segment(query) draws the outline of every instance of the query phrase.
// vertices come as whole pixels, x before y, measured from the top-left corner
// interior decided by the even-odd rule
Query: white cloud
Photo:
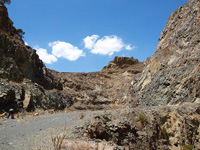
[[[52,54],[57,57],[62,57],[71,61],[74,61],[78,59],[79,57],[84,56],[85,56],[84,52],[77,47],[73,46],[72,44],[60,41],[56,41],[48,44],[50,45],[48,46],[52,47]]]
[[[25,44],[26,45],[28,46],[28,43],[26,41]]]
[[[34,49],[36,49],[37,54],[38,54],[40,59],[45,63],[47,64],[51,64],[57,61],[57,59],[54,55],[50,54],[48,54],[46,49],[40,48],[39,46],[35,46]]]
[[[133,47],[129,44],[130,45],[126,45],[125,48],[127,50],[131,50],[136,48],[134,47]]]
[[[95,43],[99,37],[98,35],[91,35],[93,36],[88,36],[85,38],[83,39],[85,40],[83,40],[85,44],[85,48],[90,49],[92,49],[94,47]]]
[[[122,39],[116,36],[117,35],[107,36],[102,37],[104,38],[98,39],[100,37],[97,35],[91,35],[93,36],[88,36],[84,39],[85,47],[91,51],[91,53],[96,54],[107,55],[111,56],[112,55],[116,52],[119,52],[123,50],[132,50],[133,48],[130,44],[128,45],[125,44]]]

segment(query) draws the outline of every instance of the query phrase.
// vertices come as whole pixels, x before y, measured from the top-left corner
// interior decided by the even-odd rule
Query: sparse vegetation
[[[180,148],[183,150],[192,150],[193,149],[191,145],[185,145]]]
[[[144,125],[147,121],[147,116],[145,114],[141,113],[139,115],[139,121]]]
[[[166,139],[169,143],[169,134],[167,133],[167,129],[164,127],[162,127],[162,133],[164,137],[164,139]]]
[[[61,150],[63,142],[66,136],[65,134],[61,134],[63,135],[58,135],[54,137],[52,137],[52,139],[53,145],[55,150]]]
[[[26,33],[20,28],[16,30],[18,31],[17,32],[22,36]]]

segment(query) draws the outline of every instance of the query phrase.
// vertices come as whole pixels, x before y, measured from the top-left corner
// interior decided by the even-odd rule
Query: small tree
[[[0,0],[2,2],[5,4],[10,4],[11,2],[11,0]]]
[[[26,33],[20,28],[16,30],[18,31],[17,32],[22,36]]]

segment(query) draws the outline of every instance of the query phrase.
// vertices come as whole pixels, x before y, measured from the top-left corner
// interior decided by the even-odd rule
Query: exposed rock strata
[[[161,34],[157,48],[155,54],[144,62],[146,66],[143,72],[141,79],[137,84],[136,87],[139,87],[140,98],[137,105],[159,105],[176,104],[180,104],[184,102],[194,102],[198,100],[200,96],[199,94],[200,74],[199,70],[200,68],[200,0],[190,0],[187,4],[183,5],[174,12],[172,14],[169,18],[167,24]]]

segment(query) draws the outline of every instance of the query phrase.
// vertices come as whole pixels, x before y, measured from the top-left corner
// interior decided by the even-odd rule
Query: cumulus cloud
[[[52,54],[57,57],[62,57],[71,61],[74,61],[78,59],[79,57],[84,56],[85,56],[85,53],[77,47],[73,46],[72,44],[61,41],[56,41],[48,44],[50,45],[48,46],[52,47]]]
[[[97,35],[91,35],[93,36],[88,36],[83,40],[85,45],[85,48],[89,49],[92,52],[90,53],[96,54],[107,55],[111,56],[112,55],[116,52],[119,52],[123,50],[132,50],[133,48],[130,44],[128,45],[123,42],[123,40],[115,35],[109,36],[104,36],[103,38],[97,39],[100,37]]]
[[[40,48],[39,46],[35,46],[34,49],[36,49],[37,54],[38,54],[40,59],[45,63],[47,64],[51,64],[57,61],[57,59],[54,55],[50,54],[48,54],[46,49]]]
[[[93,36],[88,36],[85,38],[83,39],[85,40],[83,40],[85,44],[85,48],[90,49],[92,49],[94,47],[95,43],[99,37],[98,35],[91,35]]]

